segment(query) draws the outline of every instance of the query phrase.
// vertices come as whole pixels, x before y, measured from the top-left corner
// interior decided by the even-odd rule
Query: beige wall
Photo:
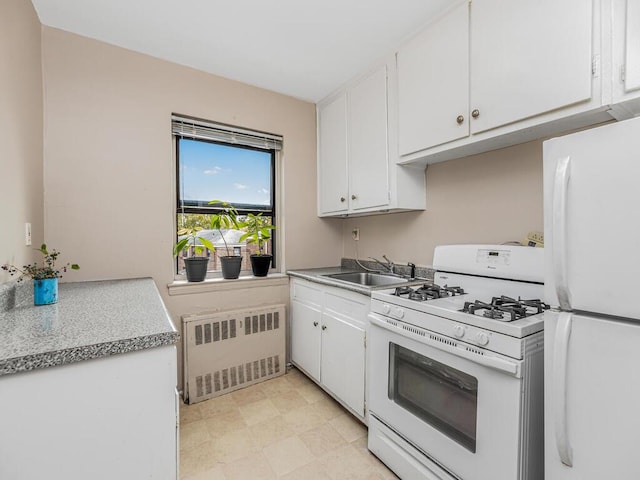
[[[37,259],[37,253],[30,247],[25,245],[25,222],[31,222],[33,245],[38,246],[43,242],[43,194],[42,119],[43,111],[42,94],[41,43],[41,26],[31,2],[23,0],[3,0],[0,5],[0,114],[0,264],[9,263],[21,266]],[[0,283],[6,282],[10,277],[0,270]]]
[[[175,171],[170,130],[170,117],[172,112],[284,135],[281,224],[278,231],[285,244],[284,267],[293,268],[339,263],[343,228],[338,220],[321,220],[316,217],[316,171],[315,108],[313,104],[229,80],[48,27],[43,27],[43,59],[45,94],[45,226],[47,240],[80,264],[82,270],[73,273],[73,281],[150,276],[154,278],[172,313],[178,316],[187,301],[204,309],[221,306],[217,299],[207,294],[188,295],[191,299],[168,297],[165,286],[173,280],[173,257],[175,196],[174,191]]]
[[[475,243],[499,243],[522,240],[530,230],[543,231],[542,142],[536,141],[495,151],[429,166],[427,170],[427,210],[422,212],[355,218],[345,220],[343,236],[345,257],[355,257],[355,243],[351,238],[351,229],[360,227],[360,240],[357,245],[359,258],[364,259],[371,256],[381,259],[383,253],[396,263],[411,261],[421,265],[432,265],[434,246],[442,244]]]
[[[6,180],[0,190],[0,208],[3,230],[0,240],[0,261],[22,264],[33,260],[33,250],[23,245],[24,221],[33,223],[34,245],[45,241],[63,252],[64,260],[81,264],[81,270],[65,277],[73,281],[153,276],[175,320],[179,314],[288,301],[287,284],[256,288],[255,284],[214,292],[169,296],[165,286],[173,280],[174,164],[169,124],[173,112],[284,135],[285,147],[282,159],[280,238],[284,248],[284,269],[337,265],[341,256],[356,256],[350,230],[360,228],[359,257],[386,255],[396,261],[431,265],[433,246],[448,243],[496,243],[521,239],[530,230],[542,230],[542,166],[541,141],[431,166],[427,173],[427,210],[422,212],[344,219],[319,219],[316,215],[316,168],[315,105],[51,28],[41,27],[29,1],[5,0],[0,7],[0,57],[7,61],[0,71],[0,132],[0,177]]]
[[[164,287],[173,277],[173,262],[170,253],[173,240],[174,174],[169,119],[172,111],[284,135],[282,236],[285,244],[285,267],[290,268],[336,265],[341,256],[356,256],[350,230],[357,226],[362,232],[358,246],[360,258],[385,254],[397,262],[413,261],[422,265],[431,265],[433,246],[448,243],[497,243],[522,239],[529,230],[542,230],[542,178],[541,141],[430,166],[427,173],[427,211],[357,218],[319,220],[316,215],[315,116],[314,105],[47,27],[43,31],[43,57],[45,92],[45,140],[46,240],[82,266],[82,271],[73,273],[73,280],[84,280],[153,276],[173,314],[219,307],[223,299],[217,295],[200,294],[169,298]],[[25,49],[39,38],[39,26],[30,10],[32,34],[26,36]],[[19,67],[32,72],[40,43],[35,44],[30,66]],[[20,90],[2,77],[2,91]],[[38,174],[29,169],[30,184],[38,183]],[[32,199],[40,192],[22,189]],[[273,291],[281,299],[281,287]]]

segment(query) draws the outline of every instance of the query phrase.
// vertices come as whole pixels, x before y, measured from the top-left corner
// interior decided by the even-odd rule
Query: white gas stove
[[[436,248],[434,256],[434,283],[416,287],[402,287],[372,293],[372,311],[423,328],[501,353],[500,345],[492,340],[501,338],[509,343],[508,337],[514,337],[513,344],[518,345],[521,338],[543,330],[543,317],[541,313],[549,307],[540,300],[543,294],[543,250],[529,247],[457,245]],[[438,318],[425,316],[425,312]],[[522,358],[520,354],[514,358]]]
[[[434,252],[435,283],[373,292],[370,316],[370,403],[369,448],[403,478],[520,480],[540,478],[542,461],[543,435],[542,427],[543,313],[549,306],[540,301],[543,294],[543,249],[530,247],[483,245],[438,246]],[[407,458],[420,459],[419,464]]]

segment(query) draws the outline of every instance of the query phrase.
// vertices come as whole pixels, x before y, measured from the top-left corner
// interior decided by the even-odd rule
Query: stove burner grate
[[[458,286],[456,286],[450,287],[446,285],[442,288],[452,296],[464,295],[465,293],[464,289]]]
[[[506,314],[510,317],[505,321],[512,321],[524,318],[533,315],[541,313],[545,310],[550,309],[549,305],[538,299],[524,300],[519,297],[517,300],[506,296],[493,297],[491,302],[488,303],[477,300],[469,302],[465,302],[462,312],[475,315],[477,311],[485,317],[493,319],[504,319]]]
[[[408,299],[418,301],[425,301],[452,296],[464,295],[465,291],[460,287],[454,286],[453,288],[446,285],[444,287],[434,284],[433,285],[425,284],[417,288],[413,288],[406,286],[396,288],[393,294],[395,296],[406,296]]]
[[[408,295],[413,291],[410,287],[406,286],[401,286],[403,287],[396,287],[396,288],[393,294],[395,296],[399,296]]]

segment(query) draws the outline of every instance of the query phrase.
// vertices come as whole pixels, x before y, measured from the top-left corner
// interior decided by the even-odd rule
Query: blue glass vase
[[[34,305],[48,305],[57,303],[58,299],[58,278],[50,278],[46,279],[34,280]]]

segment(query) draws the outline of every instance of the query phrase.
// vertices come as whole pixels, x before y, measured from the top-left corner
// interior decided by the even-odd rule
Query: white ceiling
[[[306,100],[316,102],[368,67],[384,54],[390,53],[431,18],[452,4],[452,0],[159,0],[31,0],[42,24],[64,30],[232,79]]]

